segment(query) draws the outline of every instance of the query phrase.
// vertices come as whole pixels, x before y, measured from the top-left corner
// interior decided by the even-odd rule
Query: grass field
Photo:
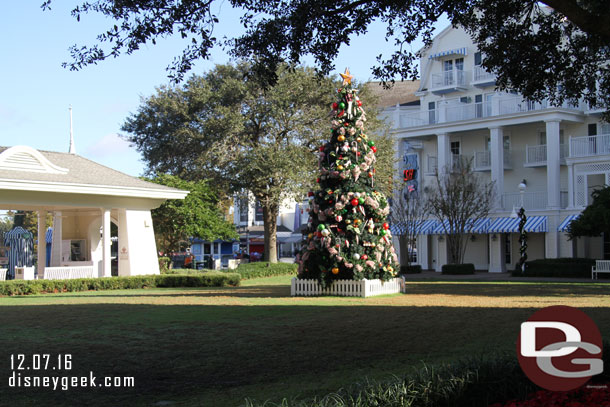
[[[610,339],[610,284],[596,284],[451,282],[425,281],[408,283],[408,294],[368,298],[290,298],[289,276],[246,280],[241,287],[214,289],[157,289],[87,292],[0,298],[0,342],[2,346],[0,405],[15,406],[77,405],[174,406],[240,406],[246,397],[261,400],[323,395],[367,377],[381,378],[403,373],[426,362],[452,361],[465,355],[513,349],[520,323],[537,309],[552,305],[570,305],[584,310],[598,325],[605,339]],[[72,355],[72,371],[23,371],[22,375],[88,375],[91,370],[95,376],[134,376],[135,388],[110,389],[103,388],[62,391],[9,387],[10,355],[22,353],[28,358],[37,353]]]

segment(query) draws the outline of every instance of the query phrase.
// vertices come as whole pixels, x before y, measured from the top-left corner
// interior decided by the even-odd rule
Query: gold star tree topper
[[[346,68],[344,73],[340,73],[341,78],[342,76],[343,81],[342,85],[346,85],[351,84],[351,81],[353,77],[354,76],[350,75],[349,68]]]

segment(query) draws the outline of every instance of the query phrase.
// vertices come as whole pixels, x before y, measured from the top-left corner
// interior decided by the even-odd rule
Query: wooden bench
[[[597,274],[600,273],[610,273],[610,260],[596,260],[596,265],[592,267],[592,279],[597,279]]]

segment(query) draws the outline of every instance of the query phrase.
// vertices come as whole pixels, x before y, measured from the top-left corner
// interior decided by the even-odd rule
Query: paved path
[[[539,281],[550,282],[558,282],[599,283],[610,283],[610,279],[603,279],[597,280],[578,278],[566,278],[544,277],[512,277],[510,273],[499,273],[477,272],[473,275],[446,275],[439,272],[429,271],[422,271],[422,273],[416,274],[410,274],[406,275],[406,280],[409,281],[434,280],[451,281],[488,281],[492,282],[496,281],[527,282],[535,282]]]

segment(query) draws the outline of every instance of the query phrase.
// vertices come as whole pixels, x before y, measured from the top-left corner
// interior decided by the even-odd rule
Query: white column
[[[52,244],[51,259],[50,266],[55,267],[61,266],[62,246],[62,211],[54,211],[53,227]]]
[[[559,258],[559,232],[556,231],[560,221],[559,212],[558,210],[555,214],[551,214],[547,215],[547,228],[548,232],[545,233],[545,258]]]
[[[448,255],[447,250],[448,250],[446,237],[443,235],[437,236],[437,260],[435,270],[437,272],[442,272],[442,266],[448,263]],[[440,239],[442,236],[442,242]]]
[[[560,121],[546,121],[547,155],[547,187],[548,205],[549,209],[560,209]]]
[[[505,258],[504,247],[505,249],[504,240],[504,236],[498,233],[494,234],[493,233],[488,235],[489,237],[489,251],[490,249],[489,257],[490,261],[489,268],[488,272],[493,273],[500,273],[506,271]]]
[[[46,222],[47,210],[42,210],[38,212],[38,236],[37,259],[37,270],[39,278],[42,278],[46,264]]]
[[[568,164],[568,208],[572,209],[573,207],[574,209],[574,171],[573,164]]]
[[[417,235],[417,257],[418,263],[422,268],[424,270],[431,269],[428,261],[429,257],[428,253],[429,249],[428,239],[428,235],[422,235]]]
[[[451,162],[450,137],[448,133],[442,133],[437,135],[437,157],[438,173],[441,174],[446,172],[450,168]]]
[[[110,217],[111,213],[110,209],[104,208],[102,211],[102,273],[101,277],[111,277],[111,221]]]
[[[504,191],[503,181],[504,183],[504,155],[503,128],[499,127],[490,128],[490,148],[491,170],[491,179],[495,186],[496,198],[494,207],[498,210],[502,210],[502,195]]]

